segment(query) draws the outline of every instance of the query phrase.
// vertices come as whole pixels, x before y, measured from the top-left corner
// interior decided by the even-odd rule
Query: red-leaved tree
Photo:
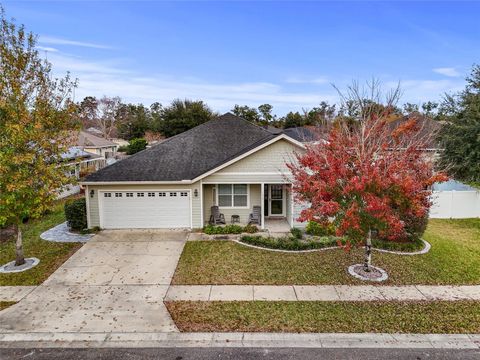
[[[383,239],[396,240],[408,238],[408,222],[412,219],[426,219],[431,204],[429,187],[436,181],[444,181],[446,177],[433,171],[433,158],[424,150],[431,147],[431,142],[435,134],[425,131],[422,123],[415,119],[392,121],[393,106],[399,92],[392,93],[385,105],[379,105],[378,94],[367,100],[357,86],[349,87],[348,99],[350,105],[355,104],[355,114],[348,119],[340,119],[330,132],[328,138],[307,147],[306,152],[297,155],[297,161],[288,164],[293,176],[293,188],[299,201],[310,204],[301,212],[300,221],[313,221],[324,224],[333,222],[337,236],[345,237],[347,250],[353,245],[365,243],[366,251],[364,270],[370,272],[371,254],[371,234],[374,229]]]

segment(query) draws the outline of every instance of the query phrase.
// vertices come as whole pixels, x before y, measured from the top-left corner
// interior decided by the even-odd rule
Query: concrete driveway
[[[163,299],[167,291],[184,245],[187,233],[178,231],[116,230],[101,232],[88,242],[43,283],[17,304],[3,311],[0,315],[0,332],[163,332],[178,331],[163,303]]]

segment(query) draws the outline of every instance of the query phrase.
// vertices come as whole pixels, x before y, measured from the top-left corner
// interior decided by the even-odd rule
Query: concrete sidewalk
[[[296,301],[364,301],[377,300],[400,301],[434,301],[443,300],[447,301],[468,300],[480,300],[480,285],[464,286],[435,286],[419,285],[397,286],[382,286],[362,285],[358,286],[338,285],[309,286],[305,285],[273,286],[264,285],[174,285],[169,287],[165,297],[165,301]]]
[[[117,333],[16,333],[0,334],[0,348],[17,348],[22,347],[49,348],[53,347],[94,348],[118,347],[127,348],[166,347],[272,347],[313,348],[431,348],[454,349],[480,349],[480,335],[476,334],[398,334],[376,333],[254,333],[167,333],[163,332],[145,333]]]
[[[363,301],[376,300],[399,301],[435,301],[480,300],[480,285],[452,286],[408,285],[404,286],[383,286],[361,285],[357,286],[341,285],[291,285],[287,286],[253,285],[163,285],[161,289],[165,289],[164,300],[169,301],[299,301]],[[0,301],[19,301],[32,292],[37,287],[33,286],[5,286],[0,288]],[[164,297],[159,294],[155,296],[157,300]]]

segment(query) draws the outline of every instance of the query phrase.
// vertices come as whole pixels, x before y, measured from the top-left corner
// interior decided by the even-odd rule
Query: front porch
[[[264,183],[236,184],[217,183],[213,184],[202,184],[203,221],[205,225],[211,222],[211,206],[218,206],[221,214],[224,216],[226,224],[235,223],[244,226],[249,223],[249,217],[253,212],[253,207],[258,205],[261,209],[261,217],[260,224],[256,224],[259,228],[268,230],[271,232],[288,232],[293,226],[293,198],[291,188],[291,184],[283,183],[268,184]]]

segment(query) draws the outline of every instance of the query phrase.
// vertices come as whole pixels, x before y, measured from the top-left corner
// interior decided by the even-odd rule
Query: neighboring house
[[[84,175],[94,172],[106,166],[106,160],[102,156],[84,151],[79,146],[71,146],[67,152],[61,155],[64,163],[61,165],[65,167],[68,175],[77,180]],[[59,190],[58,198],[63,198],[80,192],[80,186],[75,184],[66,185],[60,192]]]
[[[269,228],[270,224],[282,222],[283,228],[305,225],[296,221],[302,208],[294,199],[287,163],[295,160],[294,154],[304,151],[304,143],[283,132],[278,131],[272,132],[229,113],[168,139],[159,144],[91,174],[81,183],[86,189],[88,227],[115,228],[199,228],[208,223],[211,213],[211,206],[218,205],[228,224],[232,215],[239,215],[241,223],[246,224],[254,206],[260,206],[262,215],[261,228]]]
[[[104,138],[95,135],[89,132],[85,131],[80,131],[76,143],[76,145],[85,151],[91,153],[99,155],[104,158],[107,159],[115,157],[117,150],[119,146],[114,142]]]
[[[129,145],[129,142],[127,140],[119,138],[111,138],[110,141],[111,141],[120,147],[127,146]]]

